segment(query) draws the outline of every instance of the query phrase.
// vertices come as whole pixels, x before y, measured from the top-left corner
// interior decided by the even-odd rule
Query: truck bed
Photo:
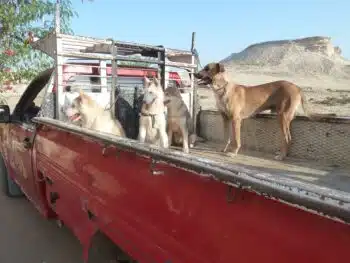
[[[150,159],[153,165],[158,161],[168,166],[176,167],[193,172],[202,178],[212,178],[230,186],[231,185],[292,204],[304,207],[310,210],[345,221],[350,223],[350,184],[349,165],[337,167],[333,165],[301,159],[288,158],[283,161],[277,161],[273,159],[273,155],[265,154],[261,152],[242,151],[236,156],[228,156],[218,151],[223,145],[208,141],[202,144],[198,142],[194,149],[190,149],[190,155],[183,154],[178,147],[169,150],[146,144],[136,143],[132,140],[124,138],[118,138],[112,135],[87,129],[71,124],[45,117],[34,118],[35,123],[58,127],[54,129],[69,131],[80,136],[88,137],[101,142],[101,146],[114,145],[119,149],[134,152],[140,157]],[[232,187],[226,188],[231,195]]]
[[[350,167],[341,167],[329,164],[307,160],[291,158],[287,158],[283,161],[274,160],[273,155],[260,152],[258,152],[243,150],[236,156],[234,156],[222,153],[217,150],[222,148],[222,144],[210,142],[206,142],[204,143],[198,143],[190,152],[199,157],[203,157],[229,165],[239,165],[240,167],[255,171],[260,174],[269,174],[270,177],[276,177],[282,179],[293,179],[300,182],[304,182],[350,193]]]

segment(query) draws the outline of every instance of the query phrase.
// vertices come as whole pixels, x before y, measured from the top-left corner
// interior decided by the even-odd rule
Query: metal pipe
[[[55,45],[56,54],[54,55],[56,69],[55,74],[55,84],[57,87],[63,83],[63,79],[61,75],[63,75],[63,67],[59,66],[63,61],[63,57],[59,55],[60,51],[62,51],[63,47],[62,46],[62,40],[58,38],[56,38]],[[61,120],[62,112],[60,107],[61,103],[60,102],[64,99],[63,96],[63,90],[58,88],[57,88],[56,97],[55,95],[54,105],[55,109],[54,118]],[[56,36],[60,34],[61,28],[60,5],[60,0],[56,0],[55,21],[55,32]]]
[[[164,60],[158,61],[160,60],[154,59],[141,58],[133,57],[129,57],[118,55],[117,54],[116,59],[120,61],[141,62],[151,64],[156,64],[160,65],[164,64],[168,66],[176,67],[189,69],[196,68],[196,65],[187,63],[175,62],[168,61],[164,63]],[[57,55],[60,55],[66,57],[84,58],[108,60],[113,60],[113,56],[106,54],[97,54],[89,53],[75,52],[69,51],[71,52],[61,52]]]
[[[61,25],[60,20],[60,0],[57,0],[56,3],[55,18],[55,32],[56,34],[60,34],[60,29]]]
[[[193,104],[192,112],[193,130],[196,134],[197,130],[197,110],[198,104],[197,97],[197,86],[194,82],[194,78],[193,73],[197,72],[198,69],[197,60],[195,53],[195,44],[196,32],[192,32],[191,50],[192,54],[192,64],[195,64],[196,66],[195,68],[191,70],[191,76],[190,74],[191,81],[191,85],[193,92],[192,104]]]
[[[65,56],[63,57],[80,58],[93,59],[100,60],[98,59],[105,60],[112,60],[113,58],[113,56],[109,54],[102,54],[86,53],[71,51],[61,51],[56,53],[58,54],[56,55]]]
[[[76,41],[82,43],[97,44],[101,43],[102,44],[109,44],[110,39],[101,39],[89,37],[79,36],[64,34],[59,34],[58,38],[59,37],[64,38],[64,40],[69,41]],[[122,48],[123,48],[123,46],[135,47],[140,48],[147,49],[155,51],[162,51],[166,49],[163,47],[156,46],[144,44],[140,44],[133,42],[118,41],[114,41],[114,43]]]
[[[192,54],[193,54],[195,47],[195,42],[196,32],[192,32],[192,37],[191,46],[191,50]]]
[[[164,91],[167,87],[166,86],[166,78],[165,63],[161,64],[160,65],[160,70],[161,84],[163,88]],[[165,51],[160,51],[162,52],[158,52],[158,60],[161,61],[165,61]]]
[[[119,55],[117,55],[117,60],[122,61],[139,62],[141,62],[153,64],[157,64],[161,65],[164,64],[164,59],[161,60],[157,59],[153,59],[137,57],[131,57]],[[163,53],[162,50],[161,53]]]
[[[189,69],[195,69],[197,66],[194,64],[185,63],[179,62],[174,62],[168,61],[164,64],[166,64],[166,66],[176,67],[180,68]]]
[[[67,87],[65,86],[78,87],[84,86],[87,87],[108,87],[107,83],[106,85],[97,84],[93,84],[81,82],[73,82],[75,83],[70,83],[58,85],[58,87]]]
[[[113,57],[112,62],[112,74],[110,100],[110,109],[112,117],[112,118],[116,118],[115,113],[115,100],[116,96],[115,95],[117,84],[117,48],[113,39],[112,38],[112,43],[111,52]]]
[[[165,48],[163,47],[156,46],[144,44],[140,44],[133,42],[116,41],[115,40],[115,44],[118,46],[122,46],[135,47],[145,49],[149,49],[155,51],[165,51]]]

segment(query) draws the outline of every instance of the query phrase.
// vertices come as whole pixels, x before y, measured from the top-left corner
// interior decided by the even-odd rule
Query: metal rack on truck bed
[[[56,100],[56,105],[63,105],[64,101],[64,88],[63,66],[67,58],[77,58],[91,60],[100,60],[100,69],[101,86],[106,86],[106,64],[111,62],[112,68],[112,81],[111,86],[113,87],[110,92],[110,102],[112,106],[112,112],[114,112],[115,92],[118,82],[117,70],[118,66],[117,62],[122,61],[155,64],[159,66],[160,70],[161,79],[164,89],[166,85],[166,67],[173,67],[185,69],[190,73],[190,84],[191,96],[189,96],[187,103],[190,109],[191,114],[195,114],[196,108],[196,101],[194,81],[192,75],[197,68],[197,63],[196,54],[194,51],[195,33],[192,34],[191,50],[183,50],[168,48],[158,45],[150,45],[131,42],[118,41],[111,39],[102,39],[64,34],[60,33],[59,3],[56,10],[55,29],[43,38],[31,43],[32,47],[45,53],[54,59],[57,72],[55,82],[57,87]],[[58,119],[62,119],[62,112],[56,106],[56,115]]]

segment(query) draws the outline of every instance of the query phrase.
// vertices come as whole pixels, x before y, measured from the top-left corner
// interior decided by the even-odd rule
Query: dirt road
[[[58,227],[54,222],[46,221],[25,198],[21,198],[9,199],[0,192],[0,263],[7,263],[82,263],[81,254],[81,248],[79,243],[71,233],[67,229]]]

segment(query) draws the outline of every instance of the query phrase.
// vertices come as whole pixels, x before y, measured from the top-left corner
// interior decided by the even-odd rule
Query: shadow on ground
[[[82,253],[80,244],[70,231],[65,228],[59,228],[55,222],[46,220],[38,213],[33,205],[26,198],[7,198],[1,191],[0,196],[0,206],[1,210],[0,215],[0,263],[18,263],[22,262],[31,263],[82,263]]]

